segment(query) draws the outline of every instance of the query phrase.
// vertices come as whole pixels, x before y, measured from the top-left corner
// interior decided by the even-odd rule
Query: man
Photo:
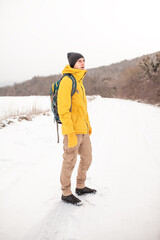
[[[83,56],[79,53],[72,52],[67,54],[69,65],[66,66],[62,72],[63,74],[68,73],[72,74],[75,78],[77,83],[76,91],[71,98],[72,84],[72,80],[66,75],[61,81],[58,93],[58,111],[60,119],[62,123],[62,134],[64,135],[63,146],[64,153],[60,179],[62,187],[62,195],[61,199],[65,202],[70,203],[76,205],[80,205],[83,203],[77,197],[72,194],[71,189],[71,175],[76,163],[78,153],[80,156],[80,161],[78,169],[77,181],[75,190],[76,194],[81,195],[85,194],[96,193],[96,190],[89,188],[85,186],[86,173],[90,166],[92,159],[92,149],[89,135],[92,133],[92,129],[90,125],[87,109],[87,102],[83,83],[83,79],[87,71],[85,69],[85,60]]]

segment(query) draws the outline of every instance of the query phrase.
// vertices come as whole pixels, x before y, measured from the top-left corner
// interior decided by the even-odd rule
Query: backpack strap
[[[58,122],[56,120],[57,130],[57,143],[59,143],[59,131]]]
[[[63,75],[61,79],[65,76],[68,76],[72,81],[72,87],[71,96],[73,96],[75,92],[76,90],[77,92],[77,83],[75,78],[72,74],[68,73],[67,73]]]
[[[72,85],[71,98],[77,90],[78,93],[77,87],[77,83],[75,78],[72,74],[68,73],[67,73],[62,76],[68,76],[72,81]],[[72,110],[72,100],[71,102],[70,113]]]
[[[78,93],[77,89],[77,83],[75,77],[71,74],[67,73],[65,74],[61,77],[60,81],[64,78],[62,77],[68,76],[72,81],[72,85],[71,98],[74,94],[76,90]],[[59,132],[58,123],[56,120],[57,128],[57,141],[59,144]],[[72,109],[72,103],[71,101],[71,105],[70,112]],[[50,91],[51,93],[51,90]]]

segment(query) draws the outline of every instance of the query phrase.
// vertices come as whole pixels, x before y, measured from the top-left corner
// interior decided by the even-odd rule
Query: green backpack
[[[60,83],[63,78],[63,77],[68,76],[72,81],[72,85],[71,98],[77,90],[77,84],[76,80],[72,74],[67,73],[63,75],[57,82],[53,83],[50,89],[50,95],[51,105],[51,109],[53,113],[54,117],[54,120],[57,124],[57,132],[58,142],[59,144],[59,139],[58,124],[62,124],[59,117],[57,103],[58,90],[59,90]],[[71,107],[70,110],[71,112]]]

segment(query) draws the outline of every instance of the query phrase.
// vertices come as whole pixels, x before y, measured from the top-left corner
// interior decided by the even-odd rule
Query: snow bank
[[[34,114],[38,112],[46,111],[46,110],[50,109],[50,100],[49,96],[28,96],[26,97],[0,97],[0,120],[6,119],[11,117],[16,116],[22,115],[24,114],[29,115],[33,113]]]

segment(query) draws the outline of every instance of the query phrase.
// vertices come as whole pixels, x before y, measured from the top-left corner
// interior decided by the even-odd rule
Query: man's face
[[[78,59],[78,60],[74,66],[75,69],[80,69],[84,70],[85,68],[85,59],[83,58],[82,58]]]

